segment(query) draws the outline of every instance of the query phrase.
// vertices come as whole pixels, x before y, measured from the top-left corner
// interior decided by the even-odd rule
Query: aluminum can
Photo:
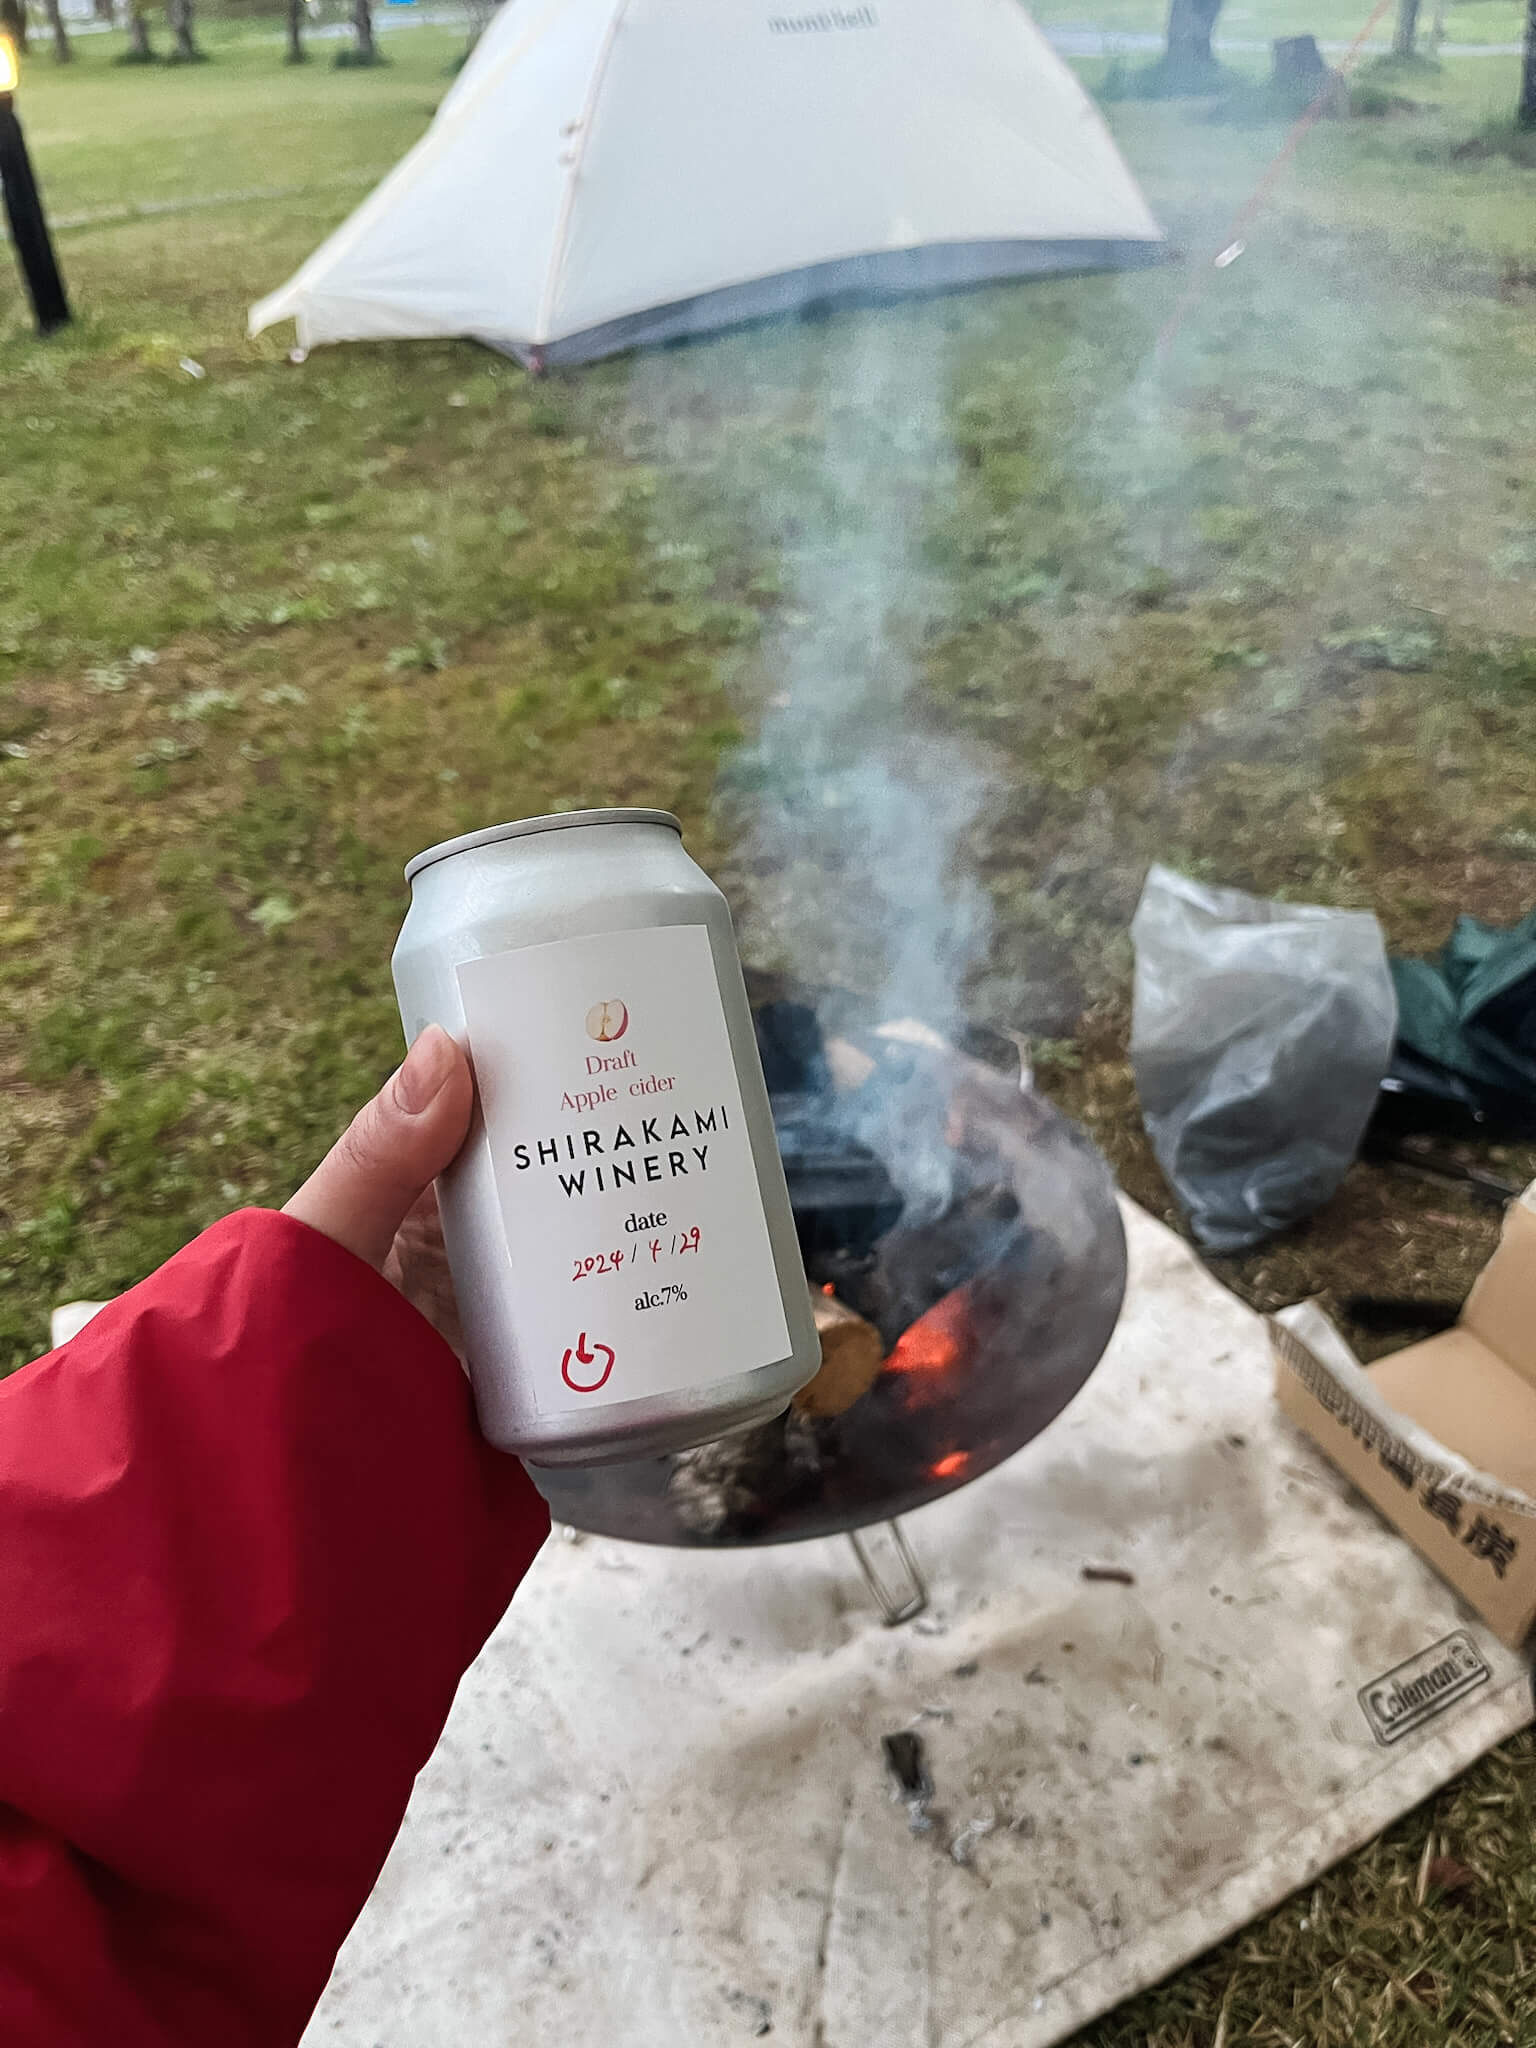
[[[661,810],[578,811],[495,826],[428,848],[405,868],[413,897],[392,960],[406,1042],[436,1021],[466,1047],[476,1076],[477,1110],[465,1148],[437,1186],[481,1428],[492,1443],[540,1465],[594,1465],[690,1447],[774,1417],[819,1367],[820,1352],[729,911],[721,892],[683,849],[679,821]]]

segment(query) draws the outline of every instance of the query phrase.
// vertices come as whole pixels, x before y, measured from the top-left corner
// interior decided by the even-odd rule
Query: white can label
[[[696,1386],[776,1362],[790,1353],[789,1335],[706,926],[651,927],[550,943],[463,963],[457,970],[512,1268],[520,1358],[540,1413],[570,1412]]]

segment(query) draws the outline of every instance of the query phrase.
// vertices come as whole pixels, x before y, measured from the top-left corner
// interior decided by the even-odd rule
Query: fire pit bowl
[[[808,1056],[839,1144],[872,1167],[896,1205],[876,1193],[862,1213],[884,1227],[871,1245],[856,1218],[829,1243],[825,1207],[799,1197],[788,1131],[805,1129],[805,1091],[780,1085],[774,1099],[811,1287],[835,1296],[878,1328],[886,1355],[872,1386],[844,1412],[828,1417],[797,1413],[692,1452],[591,1469],[538,1470],[534,1475],[557,1520],[582,1531],[653,1544],[714,1547],[786,1543],[882,1524],[975,1480],[1035,1438],[1077,1394],[1101,1358],[1119,1315],[1126,1279],[1125,1241],[1109,1172],[1088,1138],[1030,1087],[1010,1042],[977,1032],[964,1052],[914,1024],[863,1027],[820,1011],[819,1042]]]

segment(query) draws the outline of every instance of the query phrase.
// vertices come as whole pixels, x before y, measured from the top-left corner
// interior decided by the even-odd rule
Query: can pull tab
[[[567,1348],[563,1355],[561,1371],[564,1382],[574,1391],[585,1393],[597,1392],[606,1384],[615,1364],[614,1349],[599,1341],[590,1340],[586,1332],[582,1330],[574,1347]]]

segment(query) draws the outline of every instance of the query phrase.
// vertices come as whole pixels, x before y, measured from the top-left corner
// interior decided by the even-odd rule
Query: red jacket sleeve
[[[293,2048],[398,1829],[415,1776],[436,1743],[458,1684],[544,1539],[549,1515],[519,1463],[488,1448],[474,1427],[468,1386],[447,1344],[378,1274],[328,1239],[277,1213],[249,1210],[215,1226],[59,1350],[0,1383],[0,2042],[18,2048]]]

